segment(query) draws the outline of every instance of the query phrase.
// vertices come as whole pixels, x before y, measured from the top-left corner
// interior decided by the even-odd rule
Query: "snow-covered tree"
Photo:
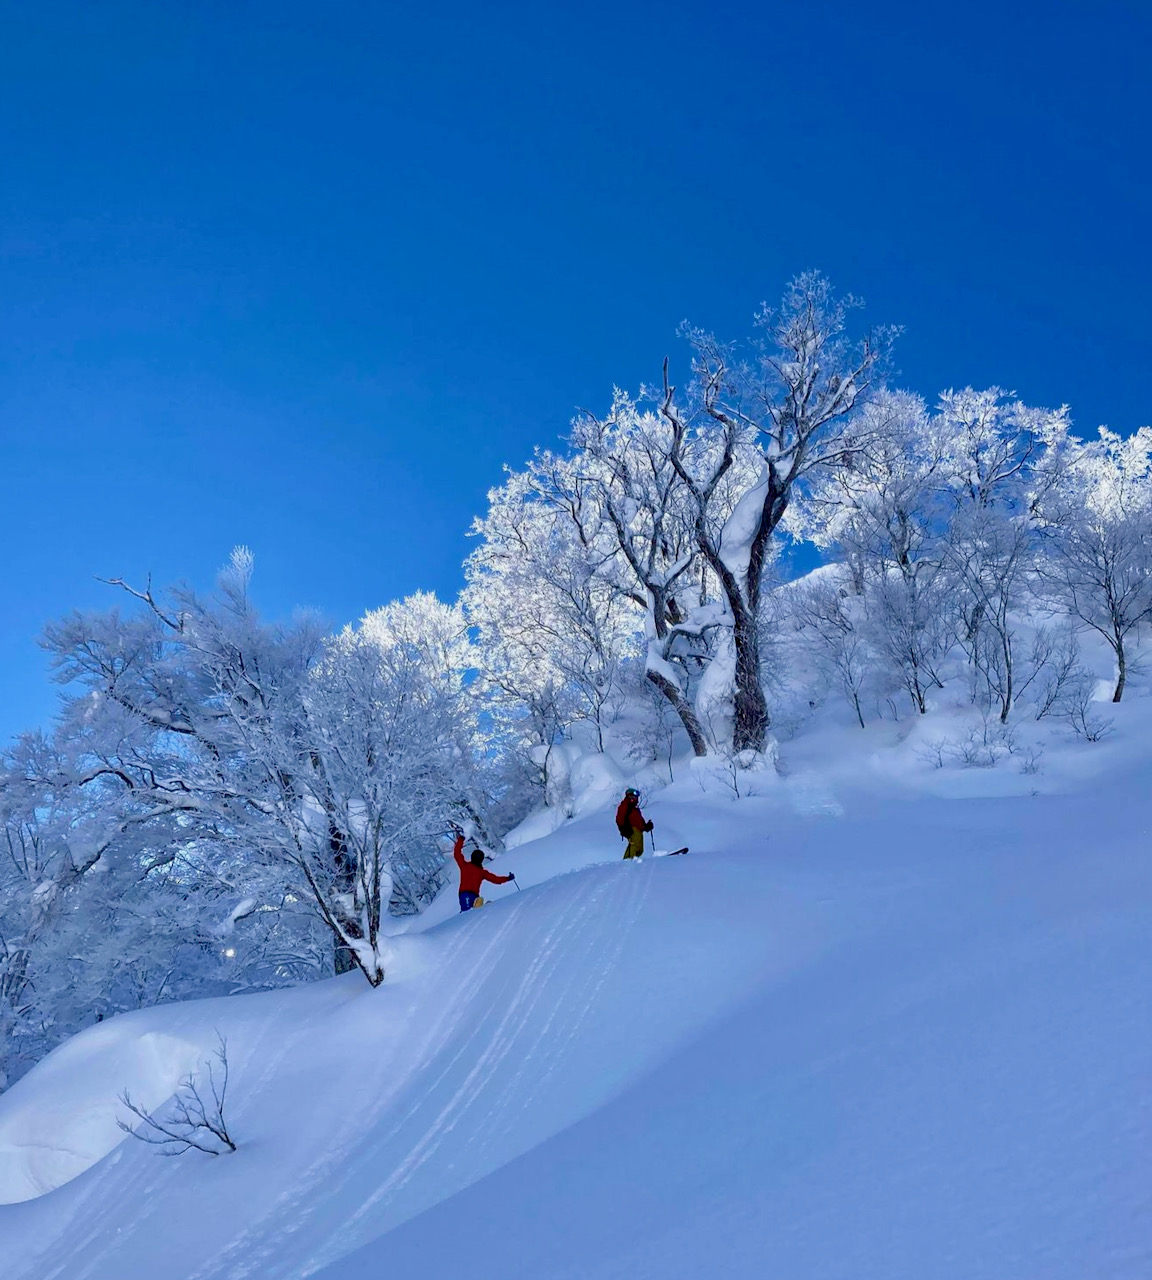
[[[948,434],[939,418],[928,414],[922,398],[908,393],[880,390],[861,412],[867,444],[839,467],[825,469],[813,479],[806,502],[788,512],[788,530],[826,549],[836,549],[849,567],[855,589],[862,592],[866,580],[894,571],[907,581],[931,574],[938,564],[941,535],[952,507],[947,495],[949,445]]]
[[[1102,427],[1097,440],[1073,448],[1058,485],[1050,489],[1039,506],[1047,534],[1039,571],[1059,603],[1080,623],[1102,636],[1114,652],[1117,674],[1112,701],[1121,701],[1128,674],[1128,638],[1152,613],[1152,428],[1144,427],[1126,438]]]
[[[1030,589],[1036,542],[1036,513],[1045,493],[1057,482],[1067,426],[1067,411],[1035,409],[1008,399],[1000,387],[977,392],[969,388],[942,394],[937,418],[948,444],[947,483],[955,504],[945,542],[945,563],[958,588],[964,641],[973,670],[1004,723],[1024,685],[1037,675],[1034,668],[1025,675],[1019,670],[1017,648],[1019,613]]]
[[[844,465],[868,443],[873,424],[858,412],[867,402],[891,341],[892,331],[875,331],[854,344],[847,338],[848,318],[857,301],[835,296],[828,281],[817,273],[805,273],[790,283],[779,310],[764,309],[757,318],[758,337],[748,357],[700,330],[688,331],[694,352],[693,380],[681,398],[665,373],[661,411],[672,428],[671,459],[688,492],[697,547],[719,582],[728,615],[733,749],[762,750],[769,725],[768,709],[760,678],[759,624],[762,581],[772,537],[798,492],[815,472]],[[716,500],[734,467],[750,457],[756,461],[726,514],[717,513]]]
[[[72,730],[62,729],[52,738],[29,733],[12,745],[0,763],[0,922],[0,1068],[15,1075],[70,1032],[115,1013],[173,999],[262,988],[313,977],[324,971],[321,930],[284,878],[278,891],[268,876],[258,897],[252,890],[253,872],[241,860],[230,860],[209,831],[189,821],[122,821],[136,812],[124,806],[122,779],[97,775]]]
[[[472,526],[479,543],[466,562],[467,586],[462,598],[469,622],[478,629],[477,653],[490,709],[500,716],[506,741],[518,741],[520,751],[548,750],[568,727],[583,720],[592,726],[599,748],[603,750],[603,733],[619,700],[627,662],[636,656],[636,604],[616,591],[610,578],[601,572],[606,555],[586,536],[586,522],[594,517],[582,507],[594,505],[571,463],[544,453],[525,472],[511,473],[504,485],[489,492],[489,512]]]
[[[600,571],[618,596],[636,602],[643,611],[645,676],[677,714],[696,756],[707,755],[709,743],[691,698],[691,681],[708,662],[707,634],[721,623],[722,614],[707,597],[708,573],[697,546],[683,482],[671,459],[671,430],[664,416],[640,411],[631,398],[617,390],[610,412],[604,419],[585,414],[574,423],[572,442],[578,451],[572,465],[582,487],[591,489],[592,502],[567,505],[585,543],[603,552]],[[562,479],[549,472],[540,475],[542,491],[561,504],[567,501]]]
[[[955,642],[956,613],[951,601],[944,554],[948,524],[955,506],[948,489],[949,438],[939,418],[929,415],[920,397],[881,389],[862,410],[864,445],[841,466],[824,469],[812,482],[805,503],[793,507],[787,518],[789,530],[843,556],[854,588],[866,604],[859,631],[869,639],[871,652],[907,691],[918,712],[925,713],[927,689],[940,683],[940,667]]]
[[[817,667],[831,684],[838,686],[853,710],[861,729],[866,727],[862,702],[865,690],[876,665],[876,656],[861,625],[859,602],[851,599],[848,591],[833,577],[812,577],[797,589],[791,602],[793,617],[810,649]]]
[[[367,849],[360,834],[356,862],[390,868],[392,904],[414,911],[426,903],[441,883],[443,864],[439,845],[446,819],[468,823],[488,848],[500,848],[500,833],[491,819],[495,793],[503,784],[489,751],[474,683],[479,657],[461,604],[445,604],[430,593],[420,593],[368,613],[356,628],[348,628],[328,643],[326,655],[314,681],[309,709],[326,743],[337,743],[351,731],[359,734],[360,755],[341,748],[336,762],[345,779],[339,793],[346,798],[348,829],[363,832],[365,815],[370,815],[376,840],[387,836],[387,849]],[[369,740],[363,725],[369,725],[375,737]],[[381,910],[390,900],[381,890]]]
[[[257,912],[238,908],[255,897],[261,913],[305,901],[332,934],[337,969],[359,967],[373,984],[383,979],[387,949],[380,925],[403,867],[409,901],[418,904],[439,872],[433,844],[449,813],[483,826],[483,805],[471,756],[474,730],[459,649],[466,641],[462,613],[423,596],[388,608],[332,639],[311,619],[276,628],[260,621],[248,597],[248,558],[239,553],[209,600],[181,590],[162,600],[148,591],[132,593],[143,607],[132,614],[78,615],[48,630],[47,640],[64,680],[83,691],[69,700],[58,737],[57,760],[45,771],[30,759],[22,777],[75,805],[83,795],[90,812],[67,833],[68,856],[59,861],[50,892],[58,895],[114,855],[147,867],[151,856],[169,864],[180,854],[183,875],[212,874],[233,887],[237,902],[229,923]],[[423,848],[423,866],[412,854]]]

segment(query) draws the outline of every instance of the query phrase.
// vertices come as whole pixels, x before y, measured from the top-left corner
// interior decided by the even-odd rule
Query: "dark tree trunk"
[[[708,745],[694,709],[682,692],[670,681],[658,672],[648,670],[647,677],[675,709],[690,740],[694,753],[698,758],[708,755]]]
[[[350,972],[358,967],[350,949],[337,936],[333,934],[334,948],[334,974],[339,975]]]
[[[335,823],[330,821],[329,830],[329,842],[333,865],[335,889],[340,895],[355,896],[355,867],[348,853],[345,838]],[[349,972],[358,967],[352,952],[339,936],[334,933],[334,973],[338,975]],[[356,936],[359,930],[355,921],[342,918],[340,922],[346,933]]]
[[[1112,700],[1114,704],[1121,701],[1126,681],[1126,657],[1124,649],[1123,638],[1118,634],[1114,645],[1116,653],[1118,666],[1118,678]]]
[[[853,691],[852,696],[853,705],[856,712],[861,729],[866,729],[866,725],[861,708],[858,694]]]
[[[770,718],[760,679],[759,641],[754,614],[742,604],[735,618],[733,637],[736,655],[734,707],[733,749],[737,752],[748,750],[761,751],[765,744]]]
[[[733,620],[733,640],[736,654],[733,747],[736,752],[763,750],[770,725],[770,717],[761,682],[758,621],[764,558],[773,531],[784,514],[787,504],[778,487],[775,473],[771,471],[758,529],[752,540],[745,580],[743,585],[723,562],[699,518],[697,524],[699,545],[720,580]]]

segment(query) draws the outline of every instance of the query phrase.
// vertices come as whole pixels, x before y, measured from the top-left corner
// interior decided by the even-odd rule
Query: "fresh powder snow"
[[[690,845],[690,856],[621,862],[603,766],[580,764],[587,790],[575,819],[531,818],[493,865],[518,875],[479,911],[457,915],[453,886],[413,922],[393,922],[387,980],[372,990],[358,973],[277,993],[167,1005],[115,1018],[70,1039],[0,1098],[0,1220],[5,1280],[221,1280],[244,1277],[680,1278],[790,1276],[842,1280],[1075,1280],[1152,1275],[1151,915],[1145,697],[1123,706],[1122,746],[1074,744],[1047,762],[1046,790],[1018,771],[912,769],[908,745],[831,728],[798,741],[783,768],[735,779],[732,792],[702,763],[645,800],[657,853]],[[215,1051],[218,1033],[226,1039],[231,1072],[227,1113],[235,1154],[167,1159],[117,1129],[122,1090],[152,1109]]]

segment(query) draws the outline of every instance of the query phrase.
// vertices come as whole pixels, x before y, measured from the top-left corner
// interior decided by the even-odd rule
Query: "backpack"
[[[632,833],[632,828],[629,820],[632,810],[636,807],[637,801],[635,796],[625,796],[618,807],[616,814],[616,825],[622,838],[629,839]]]

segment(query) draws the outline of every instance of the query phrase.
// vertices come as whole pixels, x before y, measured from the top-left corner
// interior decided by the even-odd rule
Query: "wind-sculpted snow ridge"
[[[517,847],[497,862],[519,877],[480,912],[455,917],[450,893],[393,939],[388,980],[374,991],[356,975],[272,995],[174,1005],[117,1019],[71,1040],[0,1099],[1,1139],[1,1189],[23,1196],[94,1163],[49,1193],[0,1208],[6,1280],[211,1280],[468,1275],[469,1280],[818,1276],[838,1280],[1074,1280],[1152,1275],[1152,1150],[1149,911],[1152,906],[1145,789],[1117,781],[1088,795],[950,801],[909,795],[888,802],[799,772],[762,798],[651,804],[659,847],[691,844],[691,856],[624,864],[604,812]],[[106,1140],[118,1093],[149,1042],[150,1101],[214,1045],[217,1029],[229,1041],[232,1155],[164,1160],[138,1142]],[[76,1133],[90,1135],[72,1165],[51,1166],[48,1145],[71,1147]]]

